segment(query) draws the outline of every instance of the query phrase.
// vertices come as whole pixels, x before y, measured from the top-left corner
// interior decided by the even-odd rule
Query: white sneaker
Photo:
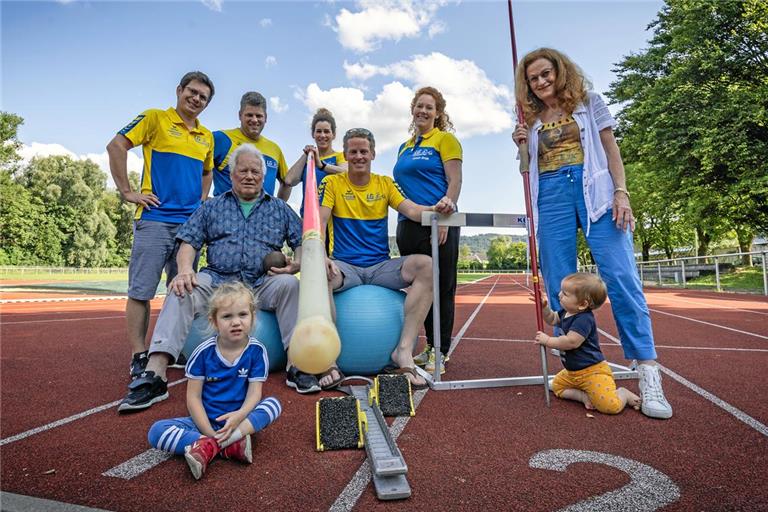
[[[672,408],[666,399],[663,392],[661,382],[661,375],[658,366],[646,364],[639,364],[637,368],[639,376],[639,387],[642,401],[641,408],[642,413],[649,417],[661,419],[667,419],[673,416]]]

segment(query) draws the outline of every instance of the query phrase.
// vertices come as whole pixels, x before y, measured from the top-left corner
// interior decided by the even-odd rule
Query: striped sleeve
[[[144,112],[139,115],[130,123],[118,132],[120,134],[129,139],[134,146],[138,146],[150,141],[155,131],[157,124],[157,110],[153,109]]]
[[[396,210],[402,202],[406,199],[405,195],[399,185],[391,178],[387,176],[381,176],[385,183],[385,188],[387,195],[389,204],[392,208]]]

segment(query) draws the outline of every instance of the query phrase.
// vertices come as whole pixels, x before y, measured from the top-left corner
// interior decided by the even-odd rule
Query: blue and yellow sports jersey
[[[320,186],[320,205],[331,210],[333,225],[333,243],[331,249],[331,257],[360,267],[367,267],[389,259],[388,230],[388,206],[396,210],[405,198],[398,185],[389,177],[371,173],[370,182],[364,186],[352,185],[347,173],[326,176]]]
[[[335,152],[320,158],[325,164],[336,165],[346,163],[345,157],[342,152]],[[300,214],[303,218],[304,202],[304,197],[306,178],[306,166],[305,164],[302,174],[301,183],[302,181],[302,199],[300,211]],[[315,173],[317,187],[319,187],[322,181],[328,174],[316,166]]]
[[[221,356],[217,347],[217,337],[215,336],[200,344],[192,353],[186,366],[186,378],[203,381],[202,402],[209,420],[215,422],[217,417],[230,412],[237,411],[242,406],[247,394],[248,387],[251,382],[265,382],[268,376],[269,366],[267,351],[263,344],[253,337],[249,337],[248,345],[234,362],[229,362]]]
[[[403,143],[398,150],[398,157],[393,172],[394,178],[401,187],[407,197],[419,205],[434,205],[446,194],[448,185],[443,163],[455,159],[462,160],[462,146],[453,134],[434,128],[423,136],[418,136]],[[404,220],[404,216],[400,215],[398,220]]]
[[[126,137],[135,146],[142,146],[144,164],[141,180],[141,194],[151,193],[158,197],[161,205],[147,210],[139,204],[134,218],[179,224],[183,223],[200,206],[202,193],[202,174],[213,169],[213,137],[211,132],[196,120],[196,127],[190,131],[173,107],[166,110],[151,109],[142,113],[118,133]]]
[[[215,197],[231,189],[231,182],[229,164],[229,155],[242,144],[247,143],[254,145],[263,154],[267,168],[265,172],[263,187],[264,191],[271,195],[275,196],[275,184],[278,179],[282,183],[288,169],[283,153],[278,145],[262,135],[258,141],[250,139],[238,128],[216,131],[212,134],[215,142],[214,149],[214,174],[213,179]]]

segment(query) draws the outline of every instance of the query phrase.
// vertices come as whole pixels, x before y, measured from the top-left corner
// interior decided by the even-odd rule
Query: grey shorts
[[[166,272],[166,285],[168,285],[177,272],[176,256],[179,246],[175,237],[182,224],[176,224],[138,219],[134,223],[133,232],[134,238],[129,266],[129,274],[128,297],[137,300],[144,301],[154,299],[164,268]]]
[[[341,286],[333,291],[337,293],[353,287],[365,284],[376,285],[395,290],[406,288],[412,284],[403,280],[401,270],[406,257],[399,257],[384,261],[369,267],[360,267],[338,260],[333,260],[342,273],[343,278]]]

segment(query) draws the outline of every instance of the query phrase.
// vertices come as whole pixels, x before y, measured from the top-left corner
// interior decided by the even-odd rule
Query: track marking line
[[[40,323],[61,322],[84,321],[100,320],[109,319],[116,319],[125,318],[125,314],[120,315],[111,316],[67,318],[63,319],[28,320],[20,321],[3,322],[2,325],[27,324]],[[158,316],[160,312],[156,312],[151,314],[150,316]]]
[[[104,509],[99,509],[51,500],[2,491],[0,491],[0,503],[2,503],[2,512],[26,512],[30,511],[47,512],[110,512]]]
[[[768,340],[768,336],[741,330],[714,323],[704,321],[684,316],[649,308],[649,311],[678,318],[719,328],[746,335]]]
[[[352,510],[372,479],[372,473],[367,457],[355,473],[329,509],[329,512],[346,512]],[[453,337],[453,348],[455,348],[461,340],[464,333],[469,327],[472,322],[495,288],[500,278],[497,278],[484,298],[478,305],[462,327],[458,334]],[[411,417],[407,416],[405,417],[398,417],[389,428],[393,440],[397,439],[404,429]],[[414,393],[414,408],[416,410],[429,389],[424,389]]]
[[[768,438],[768,427],[756,419],[713,394],[709,392],[670,369],[658,363],[657,364],[660,370],[685,387],[698,394],[715,405],[732,415],[737,419]],[[616,344],[620,345],[620,341],[615,337],[606,332],[601,329],[598,329],[601,334],[612,341]]]
[[[152,448],[102,473],[103,476],[118,478],[129,480],[143,473],[165,461],[173,457],[174,454]]]
[[[664,345],[657,345],[655,347],[660,348],[686,350],[722,351],[723,352],[768,352],[768,349],[745,348],[723,347],[706,347],[686,346]],[[486,337],[464,337],[463,340],[472,341],[483,341],[498,342],[502,343],[506,342],[513,343],[532,343],[533,341],[529,339],[494,338]],[[612,345],[608,345],[609,348],[619,348]]]
[[[714,304],[696,301],[678,297],[665,295],[653,295],[654,298],[658,297],[666,300],[670,300],[678,302],[693,304],[707,306],[714,309],[725,309],[761,315],[768,316],[768,312],[758,311],[725,305]]]
[[[0,447],[58,427],[86,417],[91,415],[118,406],[122,399],[99,406],[50,423],[9,437],[0,439]],[[176,381],[168,383],[169,388],[188,380],[185,377]]]
[[[675,314],[655,309],[649,308],[649,311],[678,318],[719,328],[746,335],[768,340],[768,336],[741,330],[714,323],[704,321],[693,318]],[[530,292],[534,291],[533,290],[519,283],[514,283]]]

